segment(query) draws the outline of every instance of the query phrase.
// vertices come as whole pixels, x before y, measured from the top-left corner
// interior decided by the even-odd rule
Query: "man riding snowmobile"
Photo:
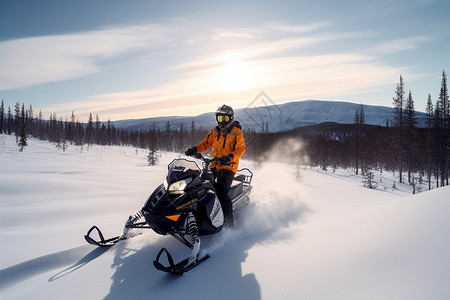
[[[229,195],[229,191],[235,174],[238,168],[239,160],[244,153],[246,148],[245,141],[239,122],[234,120],[234,110],[229,106],[223,105],[217,109],[215,115],[218,126],[210,130],[206,137],[196,146],[186,150],[185,154],[190,156],[207,151],[212,148],[212,157],[220,158],[220,163],[215,162],[211,163],[211,170],[214,176],[214,186],[223,210],[225,221],[225,226],[233,227],[233,215],[232,202]]]
[[[218,126],[210,131],[204,140],[196,146],[187,150],[185,154],[203,162],[201,169],[195,161],[182,158],[174,159],[168,166],[168,172],[164,182],[158,186],[148,198],[141,209],[129,217],[125,224],[122,235],[109,238],[105,238],[99,228],[95,225],[90,228],[85,236],[87,242],[97,246],[108,247],[136,235],[129,232],[134,229],[151,229],[158,234],[165,235],[169,234],[191,249],[191,255],[176,264],[166,247],[161,249],[153,262],[156,269],[166,272],[179,275],[191,270],[209,258],[208,253],[200,254],[200,236],[218,233],[224,225],[233,226],[233,213],[238,214],[241,209],[248,205],[253,173],[247,167],[237,171],[239,159],[245,152],[245,142],[239,123],[234,120],[234,113],[231,107],[224,105],[217,110],[216,115]],[[206,151],[213,147],[212,158],[207,158],[198,152]],[[140,221],[143,217],[146,221]]]

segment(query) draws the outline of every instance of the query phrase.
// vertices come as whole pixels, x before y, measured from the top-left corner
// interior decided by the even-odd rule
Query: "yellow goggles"
[[[225,123],[230,121],[230,117],[227,115],[219,115],[217,117],[217,121],[220,123],[224,123],[225,121]]]

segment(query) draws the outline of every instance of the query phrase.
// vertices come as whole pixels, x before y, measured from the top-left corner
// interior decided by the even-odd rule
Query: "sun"
[[[249,63],[237,61],[232,62],[228,62],[218,67],[216,71],[217,75],[215,79],[215,83],[220,90],[226,92],[236,92],[245,90],[250,89],[254,87],[256,75],[254,71],[251,67]]]

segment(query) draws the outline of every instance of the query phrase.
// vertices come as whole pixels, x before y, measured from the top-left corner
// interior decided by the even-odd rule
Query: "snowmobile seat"
[[[230,199],[233,199],[243,192],[243,183],[239,181],[233,180],[233,181],[230,188],[228,195],[229,195]]]
[[[242,174],[235,176],[234,179],[235,180],[242,182],[245,182],[246,180],[246,176]]]

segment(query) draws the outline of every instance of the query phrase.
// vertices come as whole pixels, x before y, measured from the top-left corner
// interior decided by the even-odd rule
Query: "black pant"
[[[216,193],[221,204],[224,215],[225,221],[225,226],[233,227],[233,215],[232,202],[228,194],[235,174],[231,171],[222,169],[218,170],[214,168],[211,170],[216,180],[214,186]]]

